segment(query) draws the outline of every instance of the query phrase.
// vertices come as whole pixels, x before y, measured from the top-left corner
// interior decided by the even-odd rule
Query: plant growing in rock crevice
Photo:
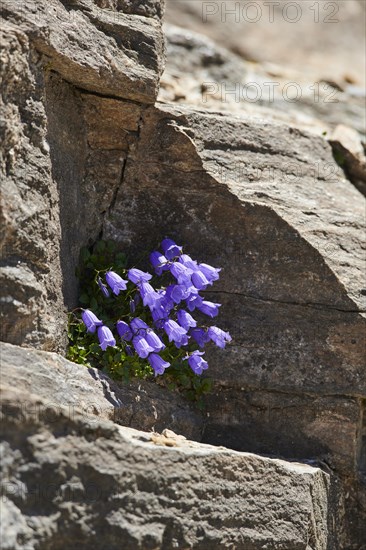
[[[222,349],[231,339],[230,334],[215,326],[199,325],[193,315],[197,312],[211,319],[218,315],[220,305],[207,300],[199,293],[218,280],[220,269],[196,261],[183,252],[182,248],[169,238],[161,242],[162,252],[156,250],[149,255],[155,276],[136,268],[127,269],[124,253],[117,253],[113,241],[99,241],[91,251],[86,248],[82,249],[80,266],[78,272],[81,289],[80,302],[85,308],[79,308],[69,314],[69,359],[87,366],[102,368],[113,378],[127,380],[131,377],[147,378],[164,374],[164,384],[171,389],[177,389],[184,392],[187,398],[197,401],[211,389],[211,379],[199,376],[208,368],[203,349],[210,341]]]

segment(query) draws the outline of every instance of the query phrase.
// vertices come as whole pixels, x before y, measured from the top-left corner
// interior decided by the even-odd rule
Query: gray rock
[[[108,96],[121,97],[144,103],[153,103],[157,95],[158,85],[164,59],[163,52],[163,40],[160,20],[135,14],[131,5],[130,13],[125,13],[110,3],[109,9],[103,9],[93,0],[73,0],[69,2],[30,0],[20,6],[11,0],[3,0],[2,5],[2,15],[10,26],[15,26],[28,35],[35,50],[43,55],[47,70],[57,72],[65,80],[80,88]]]
[[[264,105],[232,114],[205,109],[154,103],[164,59],[160,18],[163,6],[157,1],[82,0],[18,3],[3,0],[0,12],[7,20],[2,29],[2,138],[4,310],[7,319],[2,337],[9,342],[51,350],[64,347],[66,322],[63,303],[73,308],[79,295],[74,272],[81,246],[92,244],[101,236],[115,238],[123,251],[140,254],[157,245],[163,236],[170,235],[201,260],[223,267],[220,283],[207,296],[222,303],[220,325],[232,332],[235,341],[226,351],[209,352],[210,371],[215,380],[215,391],[207,400],[205,421],[180,400],[149,384],[118,387],[99,373],[75,366],[55,355],[7,346],[3,355],[8,385],[17,387],[6,402],[16,415],[5,414],[4,461],[8,485],[5,519],[8,545],[26,548],[120,547],[122,538],[126,548],[255,548],[360,550],[366,539],[364,327],[365,323],[364,238],[364,198],[352,183],[359,182],[360,154],[340,136],[331,136],[331,142],[302,130],[329,131],[345,115],[354,127],[362,96],[346,85],[350,78],[317,70],[303,76],[308,84],[316,72],[346,99],[332,114],[323,105],[301,104],[302,111],[280,112],[284,104]],[[192,69],[197,78],[240,78],[240,73],[291,79],[294,72],[266,63],[260,67],[235,58],[216,46],[172,31],[169,44],[175,53],[165,78],[162,100],[175,100],[186,86],[188,103],[198,89],[181,71]],[[308,466],[294,467],[267,459],[189,445],[188,455],[180,438],[169,433],[123,437],[116,423],[161,431],[168,428],[208,443],[316,464],[329,471],[330,478]],[[344,12],[361,23],[359,3],[349,1]],[[341,168],[333,157],[340,146],[347,162]],[[95,487],[102,496],[97,503],[89,494]],[[346,60],[349,54],[333,30]],[[339,61],[339,46],[332,52]]]
[[[144,111],[139,140],[127,159],[123,183],[118,192],[114,206],[106,216],[104,234],[119,241],[121,249],[129,251],[132,256],[142,250],[154,249],[166,234],[185,245],[185,250],[195,258],[223,268],[220,281],[206,296],[222,304],[219,326],[232,332],[233,342],[225,351],[208,351],[210,373],[216,384],[216,393],[207,399],[208,416],[204,434],[205,442],[234,446],[236,449],[310,460],[319,459],[330,465],[336,483],[341,483],[340,517],[338,523],[342,547],[358,549],[364,537],[366,510],[363,504],[365,496],[363,454],[364,441],[361,434],[362,401],[366,394],[364,347],[366,292],[364,278],[365,199],[345,176],[333,157],[332,148],[324,139],[289,126],[173,105],[160,105]]]
[[[112,204],[123,173],[126,154],[137,131],[143,104],[155,102],[164,59],[160,16],[163,9],[163,3],[152,0],[142,6],[139,2],[109,2],[85,0],[66,2],[33,0],[19,4],[11,0],[4,0],[1,4],[1,35],[2,124],[0,129],[1,147],[0,166],[2,185],[2,266],[3,309],[2,339],[17,344],[31,345],[46,350],[64,350],[66,343],[66,307],[71,308],[77,304],[78,284],[75,274],[80,248],[93,242],[100,233],[104,214]],[[132,103],[121,103],[101,96],[126,97]]]
[[[363,195],[366,196],[366,158],[365,149],[356,131],[343,125],[338,125],[332,134],[329,139],[334,151],[335,157],[340,165],[343,167],[349,178]]]
[[[0,373],[2,382],[21,390],[41,397],[47,405],[48,417],[53,418],[61,406],[66,408],[72,418],[76,409],[86,416],[95,415],[122,425],[147,431],[152,430],[160,431],[170,429],[190,439],[201,440],[203,428],[203,419],[200,413],[195,410],[178,394],[165,391],[155,383],[141,380],[125,384],[114,382],[97,369],[90,369],[73,363],[54,353],[37,351],[0,343],[1,369]]]
[[[58,205],[57,183],[53,180],[47,140],[47,119],[42,99],[43,77],[39,54],[31,50],[27,36],[18,28],[4,26],[1,30],[1,72],[2,88],[0,137],[1,143],[0,170],[2,194],[1,235],[2,257],[2,338],[17,344],[24,343],[48,349],[60,349],[65,345],[64,327],[66,318],[63,307],[62,284],[60,265],[60,243],[61,235]]]
[[[2,478],[2,490],[8,500],[2,500],[5,511],[4,537],[14,550],[42,548],[73,548],[88,549],[93,546],[101,550],[163,548],[199,548],[203,549],[226,548],[249,550],[279,549],[284,550],[325,550],[331,541],[326,522],[332,512],[328,502],[329,476],[319,469],[302,464],[284,462],[186,441],[180,438],[143,432],[117,426],[109,421],[98,419],[91,421],[78,411],[70,418],[67,408],[60,408],[51,420],[46,413],[47,401],[4,385],[2,395],[2,445],[5,467]],[[28,410],[39,410],[38,414],[27,414]]]

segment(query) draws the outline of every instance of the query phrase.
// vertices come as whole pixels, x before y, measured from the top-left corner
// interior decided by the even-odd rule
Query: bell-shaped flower
[[[185,286],[183,285],[169,285],[166,289],[166,298],[172,300],[175,304],[179,304],[187,295],[187,290]],[[174,307],[174,303],[173,306],[171,307]]]
[[[191,280],[192,270],[186,267],[182,264],[178,262],[175,262],[170,265],[170,270],[171,274],[175,277],[179,285],[183,285],[187,287],[191,286]]]
[[[159,305],[159,306],[151,311],[151,314],[153,319],[156,324],[157,327],[160,328],[163,321],[167,320],[169,313],[162,305]]]
[[[178,246],[173,240],[169,239],[164,239],[161,244],[162,249],[166,258],[170,260],[180,255],[182,251],[182,247]]]
[[[137,354],[141,358],[147,358],[149,354],[155,351],[153,347],[149,345],[144,336],[140,335],[138,335],[133,338],[132,342]]]
[[[138,288],[142,298],[144,306],[148,306],[151,309],[157,308],[161,301],[161,297],[154,289],[150,284],[146,282],[140,283]]]
[[[110,293],[106,285],[105,285],[100,277],[98,277],[97,282],[98,285],[103,294],[106,298],[110,297]]]
[[[157,251],[150,253],[150,262],[154,268],[156,274],[160,276],[163,272],[169,269],[168,261],[166,257],[164,255]]]
[[[152,275],[146,272],[144,272],[136,268],[133,268],[129,270],[127,275],[129,280],[134,283],[137,284],[144,282],[148,282],[152,277]]]
[[[155,353],[151,353],[148,357],[148,361],[153,369],[155,373],[155,376],[163,374],[166,368],[170,366],[169,362],[163,360],[162,357]]]
[[[149,328],[149,327],[144,321],[139,318],[134,318],[130,323],[130,325],[134,334],[139,334],[144,336]]]
[[[201,357],[205,354],[203,353],[205,352],[195,351],[191,354],[184,357],[184,361],[188,359],[188,363],[191,368],[195,374],[200,375],[201,375],[204,369],[205,371],[208,367],[208,363]]]
[[[163,326],[165,331],[168,336],[170,342],[174,341],[175,343],[179,343],[183,338],[186,335],[187,331],[180,326],[175,321],[169,319],[169,320],[165,321]]]
[[[198,271],[193,272],[191,278],[192,283],[196,289],[200,290],[204,290],[210,284],[203,273],[201,271],[197,270]]]
[[[130,327],[126,322],[122,321],[118,321],[116,325],[117,331],[119,335],[123,340],[127,340],[128,341],[132,339],[133,334]]]
[[[162,306],[167,313],[168,315],[172,309],[173,309],[175,304],[174,302],[169,295],[168,290],[167,288],[166,290],[162,290],[158,292],[160,296],[160,302],[159,306]]]
[[[162,341],[156,333],[152,330],[148,330],[146,333],[145,338],[148,343],[153,349],[155,352],[159,352],[165,348],[166,347]]]
[[[196,261],[192,259],[189,255],[185,254],[183,254],[179,257],[178,261],[184,265],[186,267],[193,270],[194,271],[197,269],[198,265]]]
[[[188,345],[189,341],[189,338],[187,334],[186,334],[182,336],[181,340],[180,340],[177,342],[175,342],[175,346],[178,348],[180,348],[184,346]]]
[[[219,273],[221,270],[221,268],[215,268],[207,264],[203,263],[198,265],[198,267],[200,271],[204,274],[206,278],[212,285],[214,281],[215,281],[219,279]]]
[[[96,316],[91,310],[85,309],[87,310],[83,310],[82,315],[81,313],[82,320],[86,327],[88,332],[90,333],[94,333],[96,329],[96,327],[103,325],[103,322],[99,319]]]
[[[113,347],[116,345],[116,341],[111,331],[108,327],[104,326],[100,326],[98,329],[98,337],[100,344],[101,350],[105,351],[108,346]]]
[[[197,309],[198,309],[203,313],[208,316],[212,318],[218,315],[219,311],[219,309],[218,308],[222,305],[220,304],[207,301],[204,300],[200,305],[197,305]]]
[[[141,301],[141,297],[139,293],[137,291],[133,299],[134,300],[130,300],[130,312],[134,314],[138,305]]]
[[[189,333],[194,339],[200,348],[204,348],[205,344],[209,342],[210,338],[206,330],[202,328],[192,328]]]
[[[132,356],[134,355],[134,351],[132,347],[130,345],[126,345],[125,349],[126,353],[128,356]]]
[[[224,331],[221,329],[215,326],[211,326],[208,330],[208,335],[211,340],[219,347],[221,348],[225,348],[226,343],[230,342],[232,339],[229,333]]]
[[[179,325],[188,331],[190,327],[194,327],[193,328],[197,326],[197,322],[195,320],[189,313],[182,309],[177,311],[177,318]]]
[[[126,290],[128,281],[127,281],[123,279],[116,273],[112,271],[108,271],[106,274],[106,279],[107,283],[110,287],[115,295],[119,295],[120,291],[122,290]]]
[[[197,294],[191,293],[185,300],[187,307],[191,312],[195,310],[199,306],[201,306],[203,302],[203,298]]]

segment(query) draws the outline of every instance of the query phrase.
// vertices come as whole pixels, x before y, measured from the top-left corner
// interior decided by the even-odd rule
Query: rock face
[[[65,547],[87,549],[94,546],[102,550],[126,549],[171,548],[227,548],[249,550],[276,548],[283,550],[327,550],[327,504],[329,477],[319,469],[301,464],[284,462],[209,446],[119,427],[109,421],[87,417],[76,411],[71,419],[67,409],[61,408],[50,418],[47,414],[47,401],[5,385],[2,395],[2,450],[4,462],[2,481],[4,514],[2,514],[3,548],[10,550],[44,548],[61,549]],[[40,411],[36,415],[25,411]]]
[[[223,268],[220,284],[207,296],[222,304],[220,324],[235,337],[229,349],[210,354],[209,363],[216,390],[207,400],[204,418],[178,399],[149,384],[121,388],[96,372],[75,366],[54,354],[5,346],[3,354],[6,387],[4,428],[8,489],[4,516],[8,523],[8,548],[120,547],[122,539],[126,548],[205,548],[361,550],[366,539],[365,323],[364,158],[357,125],[358,101],[347,91],[341,108],[332,112],[320,107],[286,109],[284,104],[231,109],[213,98],[209,105],[199,103],[199,81],[206,78],[236,82],[242,73],[263,80],[274,68],[254,66],[197,37],[168,28],[168,63],[159,102],[155,103],[164,60],[161,3],[120,0],[30,1],[21,6],[8,0],[0,3],[4,20],[1,59],[3,117],[1,166],[3,186],[3,309],[7,319],[2,337],[8,342],[57,352],[65,347],[65,310],[77,304],[78,288],[74,273],[81,247],[102,237],[113,238],[125,252],[142,254],[168,235],[185,245],[189,254]],[[169,428],[205,443],[318,465],[326,471],[193,444],[169,437],[133,433],[115,424],[147,430]],[[54,405],[52,418],[43,413],[46,402]],[[97,499],[88,497],[88,486],[97,487]],[[351,129],[339,127],[343,112]],[[183,75],[190,69],[196,81]],[[347,1],[347,10],[360,4]],[[94,413],[92,426],[85,413]],[[39,414],[29,414],[34,405]]]
[[[155,384],[144,381],[132,382],[128,384],[117,384],[96,369],[82,368],[57,354],[21,348],[10,344],[1,344],[1,367],[0,376],[2,383],[15,387],[20,391],[34,394],[42,398],[47,407],[50,419],[62,407],[68,410],[68,414],[72,417],[77,409],[83,416],[94,415],[129,427],[147,431],[162,431],[166,429],[172,430],[190,439],[199,441],[202,437],[203,427],[203,416],[179,396],[165,391]]]
[[[25,343],[49,349],[60,349],[65,345],[62,288],[62,282],[60,270],[60,245],[61,233],[56,182],[52,179],[52,169],[46,137],[47,129],[46,115],[42,98],[42,71],[37,51],[31,50],[27,36],[18,28],[6,25],[1,30],[1,109],[2,113],[0,166],[2,189],[1,239],[2,251],[2,310],[4,317],[2,324],[2,338],[15,343]]]
[[[1,2],[2,40],[1,79],[3,123],[1,130],[2,155],[0,160],[3,190],[2,238],[4,309],[3,339],[16,344],[28,344],[48,350],[65,348],[64,324],[65,320],[64,300],[68,307],[75,305],[77,292],[74,274],[80,247],[95,239],[101,229],[103,214],[111,203],[122,174],[126,150],[130,134],[137,129],[140,107],[135,103],[126,104],[115,123],[115,134],[111,127],[114,120],[113,100],[103,99],[99,95],[117,97],[144,105],[155,101],[164,58],[160,16],[162,3],[152,1],[141,7],[138,2],[129,4],[126,11],[123,3],[83,0],[71,2],[44,1],[17,2],[6,0]],[[95,129],[100,115],[102,117],[100,131]],[[85,91],[94,92],[91,98]]]
[[[365,320],[364,255],[364,198],[346,178],[333,158],[332,149],[324,139],[285,125],[252,121],[238,117],[200,111],[187,107],[162,105],[145,110],[138,142],[128,157],[122,186],[105,222],[105,234],[120,241],[122,248],[136,253],[139,247],[134,235],[139,234],[146,249],[153,249],[166,234],[185,244],[193,257],[224,267],[217,290],[207,295],[222,304],[219,322],[235,336],[229,349],[210,356],[211,372],[215,377],[217,392],[207,402],[209,415],[204,434],[204,441],[272,455],[323,460],[341,482],[346,500],[339,508],[347,510],[345,548],[351,539],[364,538],[364,492],[362,450],[363,397],[366,387],[364,348]]]
[[[127,14],[123,9],[123,3],[103,2],[96,0],[49,1],[32,0],[23,4],[19,10],[19,4],[10,0],[5,0],[2,4],[2,13],[10,27],[15,26],[30,37],[33,46],[40,54],[47,70],[58,73],[63,79],[79,88],[104,95],[124,98],[145,103],[153,103],[157,94],[159,79],[162,68],[162,37],[160,21],[153,18],[154,12],[154,3],[150,2],[152,13],[147,8],[143,16],[140,9],[137,16],[132,6]]]

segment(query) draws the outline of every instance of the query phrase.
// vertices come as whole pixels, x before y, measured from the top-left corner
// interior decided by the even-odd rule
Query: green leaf
[[[116,247],[116,245],[114,241],[109,239],[110,240],[106,241],[107,250],[112,253],[115,251]]]
[[[80,258],[82,263],[87,263],[90,257],[90,252],[88,248],[86,247],[82,247],[80,251]]]
[[[93,249],[93,253],[95,254],[99,254],[104,252],[106,248],[106,242],[102,240],[99,240],[95,245]]]
[[[88,295],[89,294],[84,293],[82,294],[81,295],[79,299],[80,303],[85,304],[89,304],[90,299]]]
[[[92,297],[90,301],[90,308],[93,310],[97,310],[98,306],[98,303],[95,297]]]

